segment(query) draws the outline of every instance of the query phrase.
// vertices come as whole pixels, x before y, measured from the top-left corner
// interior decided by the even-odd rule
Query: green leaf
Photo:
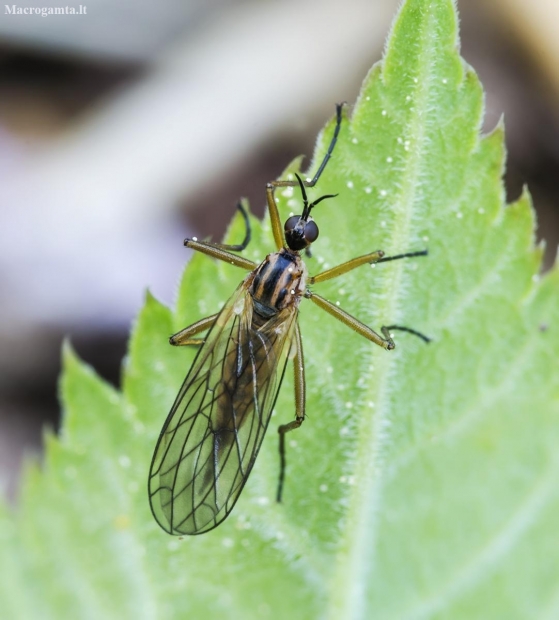
[[[301,429],[288,436],[288,471],[283,505],[273,502],[278,472],[276,425],[289,421],[294,414],[292,377],[285,379],[270,430],[244,493],[230,518],[216,530],[199,537],[174,539],[161,532],[149,512],[146,489],[148,467],[157,436],[194,353],[167,345],[167,336],[201,317],[217,312],[244,275],[239,269],[196,255],[186,270],[174,314],[149,296],[134,329],[121,394],[106,385],[66,348],[61,391],[65,414],[61,438],[48,437],[44,466],[27,468],[19,507],[0,507],[0,598],[3,615],[12,618],[264,618],[556,618],[559,614],[557,513],[559,508],[559,377],[555,363],[559,340],[559,270],[538,278],[542,250],[534,247],[532,211],[527,193],[511,206],[503,205],[503,126],[481,138],[483,94],[475,73],[462,62],[457,51],[457,16],[451,0],[406,0],[395,22],[383,62],[372,69],[349,121],[345,120],[333,157],[312,196],[340,194],[315,208],[321,234],[307,263],[311,274],[381,247],[388,255],[428,248],[430,256],[360,268],[333,281],[316,286],[316,291],[376,329],[385,324],[407,325],[431,336],[430,345],[405,332],[396,332],[397,350],[381,351],[303,299],[300,316],[305,349],[308,417]],[[274,249],[269,224],[252,219],[254,240],[244,254],[257,262]],[[282,216],[300,209],[299,190],[285,189],[277,193]],[[334,125],[330,123],[319,139],[311,172],[322,158]],[[228,237],[243,238],[243,220],[236,216]]]

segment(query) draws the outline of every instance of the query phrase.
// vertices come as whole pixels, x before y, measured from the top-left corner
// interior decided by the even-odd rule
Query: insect
[[[323,200],[335,198],[335,195],[324,195],[309,203],[305,189],[316,184],[334,151],[342,121],[342,105],[338,105],[334,132],[324,159],[312,180],[280,180],[267,183],[266,193],[271,225],[277,251],[268,255],[260,265],[234,253],[246,248],[250,240],[250,224],[243,206],[239,205],[246,224],[245,240],[239,245],[226,245],[192,239],[185,239],[185,246],[250,271],[219,313],[200,320],[172,336],[171,345],[197,345],[199,349],[161,431],[152,460],[148,484],[149,499],[154,518],[166,532],[176,535],[191,535],[204,533],[216,527],[230,514],[251,472],[264,437],[288,362],[293,359],[295,395],[295,419],[279,427],[280,473],[276,500],[281,501],[286,466],[285,451],[285,434],[301,426],[305,418],[305,374],[302,339],[297,320],[299,303],[304,297],[369,340],[387,350],[395,347],[390,331],[395,330],[407,331],[428,342],[428,338],[415,330],[397,325],[383,326],[379,334],[334,304],[310,290],[309,286],[335,278],[364,264],[427,255],[425,250],[388,257],[380,250],[356,258],[310,277],[301,256],[319,236],[319,230],[310,213]],[[299,185],[303,204],[302,214],[289,217],[282,228],[274,193],[276,188]],[[195,336],[205,331],[209,332],[203,339]]]

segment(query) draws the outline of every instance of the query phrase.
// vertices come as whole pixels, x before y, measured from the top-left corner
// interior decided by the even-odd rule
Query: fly
[[[299,304],[304,297],[372,342],[388,350],[395,348],[391,330],[407,331],[429,343],[428,338],[415,330],[397,325],[382,326],[379,334],[337,306],[310,290],[309,286],[338,277],[362,265],[426,255],[426,250],[386,257],[381,249],[359,257],[310,277],[301,256],[303,250],[310,256],[309,246],[318,238],[319,230],[310,213],[322,200],[331,199],[336,195],[324,195],[309,203],[305,188],[316,184],[334,151],[342,121],[342,105],[338,105],[335,129],[325,157],[313,179],[305,182],[296,174],[296,181],[280,180],[267,183],[266,193],[271,225],[277,251],[268,255],[260,265],[234,253],[244,250],[250,241],[250,225],[246,210],[239,204],[246,226],[245,240],[237,246],[187,239],[184,246],[250,271],[219,313],[200,320],[169,338],[172,345],[196,345],[199,350],[160,433],[151,464],[148,486],[151,509],[156,520],[165,531],[174,535],[192,535],[204,533],[216,527],[230,514],[250,474],[262,443],[290,356],[294,349],[295,419],[279,427],[280,472],[276,500],[281,501],[286,466],[285,453],[285,434],[301,426],[305,418],[305,374],[302,339],[297,320]],[[302,214],[289,217],[282,228],[274,193],[275,188],[299,185],[303,203]],[[203,338],[195,337],[205,331],[209,333]]]

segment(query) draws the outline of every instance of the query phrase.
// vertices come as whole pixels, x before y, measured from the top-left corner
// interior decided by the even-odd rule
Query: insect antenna
[[[323,200],[328,198],[332,198],[338,196],[338,194],[328,195],[324,195],[309,204],[308,201],[306,192],[305,187],[302,180],[299,175],[295,173],[297,179],[302,193],[304,208],[301,217],[305,222],[308,218],[312,209]]]
[[[308,205],[308,201],[305,187],[301,178],[296,172],[295,175],[299,184],[301,191],[303,200],[303,204],[304,206],[302,218],[305,219],[305,213],[306,213],[310,210]]]
[[[332,195],[324,195],[311,203],[308,208],[308,213],[310,214],[311,209],[321,202],[322,200],[330,198],[333,198],[338,196],[338,194],[334,194]]]

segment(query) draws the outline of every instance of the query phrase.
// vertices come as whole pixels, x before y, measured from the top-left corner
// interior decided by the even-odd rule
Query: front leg
[[[187,238],[184,242],[185,247],[195,250],[217,259],[250,271],[256,268],[256,263],[245,258],[232,253],[232,251],[241,251],[245,249],[250,241],[251,237],[251,232],[250,221],[246,210],[240,202],[237,206],[244,219],[245,225],[245,238],[241,244],[223,244],[206,241],[199,241],[195,238]]]
[[[209,256],[249,271],[254,270],[257,266],[257,264],[250,260],[232,253],[222,248],[225,247],[211,242],[200,241],[193,239],[187,238],[184,242],[185,247],[198,251]]]

